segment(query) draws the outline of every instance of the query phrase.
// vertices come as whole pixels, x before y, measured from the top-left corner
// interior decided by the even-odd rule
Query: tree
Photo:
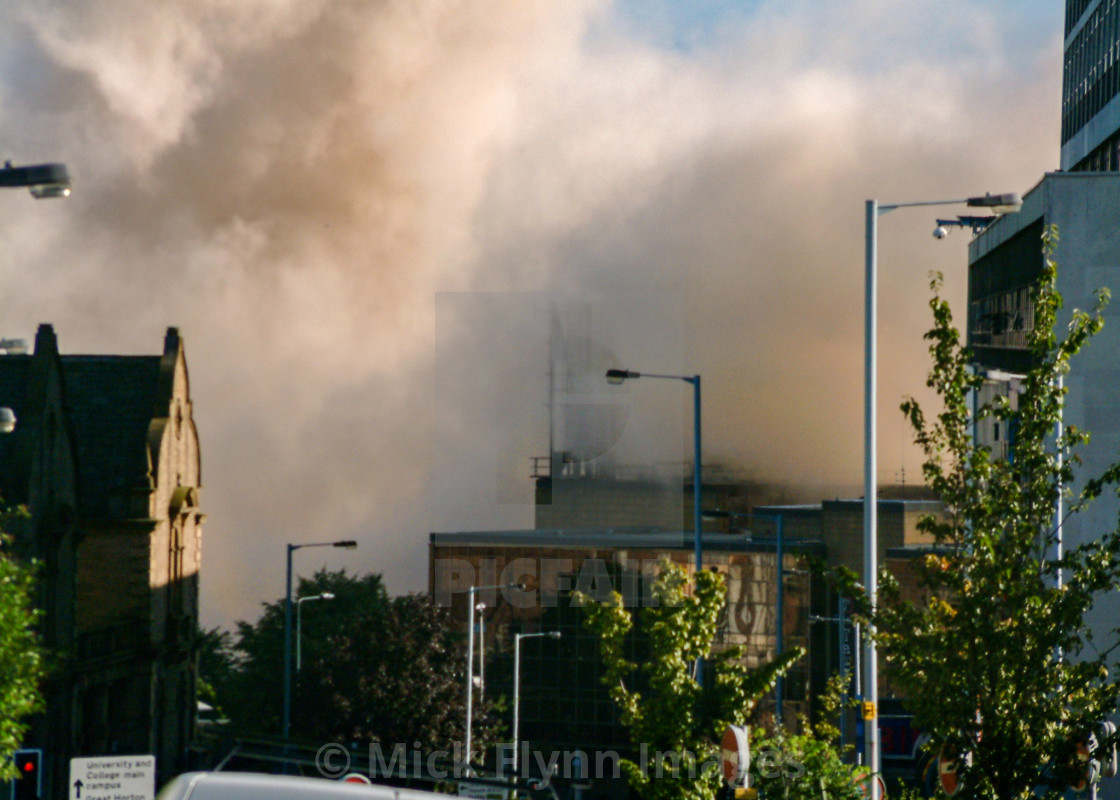
[[[239,661],[235,651],[235,643],[233,634],[216,627],[208,630],[199,629],[196,633],[196,640],[198,651],[198,700],[208,703],[214,708],[215,717],[220,718],[226,716],[226,708],[230,706],[228,695],[234,678],[235,666]]]
[[[752,784],[762,797],[784,800],[863,800],[866,796],[863,783],[868,777],[868,769],[851,764],[850,749],[839,746],[840,732],[831,721],[853,704],[846,696],[848,676],[837,674],[829,680],[827,689],[818,700],[821,705],[815,725],[805,718],[800,721],[801,733],[792,733],[781,725],[769,731],[758,729],[752,739]]]
[[[691,590],[683,567],[664,560],[652,590],[653,603],[633,614],[616,591],[605,603],[583,596],[587,627],[599,637],[607,684],[636,750],[641,753],[637,762],[624,758],[621,763],[631,787],[648,800],[713,800],[722,781],[717,751],[720,738],[727,725],[743,724],[759,699],[772,690],[778,676],[804,654],[798,647],[752,672],[743,663],[740,647],[713,653],[711,646],[717,634],[720,615],[726,601],[726,588],[721,576],[709,571],[698,572]],[[640,665],[626,658],[628,638],[636,629],[648,644],[649,658]],[[704,685],[697,679],[696,664],[701,657],[706,662]]]
[[[465,632],[455,625],[448,609],[436,607],[427,597],[415,594],[390,599],[379,575],[352,576],[342,572],[319,571],[310,579],[301,579],[293,598],[331,593],[335,597],[303,606],[301,635],[302,668],[294,677],[292,699],[292,737],[308,741],[379,742],[390,747],[401,742],[411,751],[419,741],[421,750],[452,750],[463,741],[465,722]],[[216,703],[230,718],[232,728],[269,735],[279,735],[281,724],[284,600],[267,604],[256,623],[239,622],[232,644],[218,632],[210,632],[201,677],[213,687]],[[474,733],[479,749],[493,738],[493,723],[484,704],[475,704]]]
[[[20,746],[28,728],[27,717],[43,709],[43,700],[40,687],[46,672],[44,654],[34,627],[39,615],[33,604],[34,566],[22,563],[10,553],[11,538],[0,531],[0,780],[15,778],[11,756]],[[6,511],[0,517],[0,522],[6,523],[15,514]]]
[[[421,749],[450,751],[464,739],[466,670],[462,630],[453,625],[448,609],[436,606],[427,596],[411,594],[390,599],[382,608],[366,610],[353,619],[353,631],[332,634],[327,643],[332,653],[307,673],[306,688],[313,687],[319,703],[303,706],[308,729],[321,731],[336,740],[406,744],[411,749],[417,741]],[[476,711],[480,745],[485,742],[488,723],[485,708]]]
[[[1061,298],[1056,288],[1055,231],[1044,234],[1043,271],[1031,293],[1036,316],[1029,338],[1034,365],[1024,377],[1017,405],[1002,397],[977,409],[978,419],[991,418],[1015,432],[1012,457],[1002,458],[973,441],[970,396],[983,382],[970,368],[971,354],[963,347],[937,276],[931,281],[934,325],[927,335],[933,362],[927,384],[938,393],[944,408],[930,420],[912,397],[902,405],[923,451],[925,481],[944,501],[946,514],[921,521],[937,548],[920,563],[919,578],[925,597],[919,602],[906,601],[897,583],[884,571],[878,609],[871,615],[890,678],[908,698],[918,726],[931,737],[931,751],[956,760],[964,798],[1025,798],[1036,786],[1056,793],[1080,778],[1075,749],[1116,706],[1120,686],[1107,660],[1117,641],[1098,642],[1083,622],[1095,599],[1120,586],[1120,534],[1114,529],[1056,555],[1055,511],[1060,494],[1074,486],[1078,450],[1088,442],[1089,434],[1067,424],[1058,432],[1064,393],[1060,378],[1069,371],[1071,360],[1100,328],[1108,292],[1100,292],[1093,312],[1074,311],[1064,339],[1054,333]],[[1120,467],[1113,465],[1070,497],[1069,515],[1078,514],[1120,476]]]

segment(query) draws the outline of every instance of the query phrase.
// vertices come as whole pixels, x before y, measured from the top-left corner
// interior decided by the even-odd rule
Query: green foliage
[[[713,653],[711,648],[726,599],[726,587],[720,574],[700,571],[691,592],[684,568],[664,560],[652,590],[653,603],[634,614],[625,605],[617,592],[605,603],[582,596],[588,628],[598,636],[605,672],[603,678],[629,732],[633,747],[644,755],[636,762],[623,758],[621,765],[632,788],[648,800],[712,800],[722,783],[718,757],[719,737],[729,724],[743,724],[759,699],[772,690],[778,677],[804,654],[800,647],[753,671],[743,666],[739,647]],[[626,642],[636,626],[647,640],[650,651],[648,660],[639,665],[626,658]],[[702,657],[708,664],[704,686],[697,680],[696,663]],[[638,681],[648,688],[644,693],[631,687]]]
[[[215,714],[218,718],[226,716],[226,697],[220,695],[231,687],[234,678],[235,666],[238,662],[233,634],[218,628],[196,631],[196,644],[198,648],[198,699],[211,705],[215,710]]]
[[[33,605],[34,589],[34,566],[22,563],[10,553],[11,538],[0,531],[0,780],[16,777],[10,755],[20,747],[28,727],[26,718],[44,708],[40,686],[46,673],[45,658],[34,626],[39,614]],[[0,518],[0,522],[7,523],[15,512],[5,512]]]
[[[913,398],[902,405],[925,455],[924,478],[946,504],[946,515],[924,519],[920,527],[932,536],[938,549],[919,564],[923,601],[908,602],[888,574],[883,572],[879,608],[873,618],[889,675],[909,699],[918,726],[931,736],[931,752],[972,753],[972,766],[961,763],[962,797],[1015,800],[1042,786],[1057,791],[1075,781],[1075,743],[1116,708],[1120,688],[1107,660],[1115,641],[1096,642],[1083,620],[1097,597],[1120,587],[1120,539],[1116,530],[1099,532],[1093,541],[1066,549],[1057,561],[1055,511],[1060,495],[1074,485],[1079,449],[1088,442],[1088,434],[1068,424],[1059,429],[1065,392],[1061,379],[1070,370],[1070,360],[1100,328],[1108,293],[1101,292],[1093,312],[1074,311],[1064,338],[1059,339],[1054,327],[1061,304],[1053,255],[1056,235],[1052,229],[1044,237],[1044,268],[1032,295],[1036,314],[1029,340],[1035,366],[1024,378],[1017,405],[1003,398],[979,407],[977,414],[1016,430],[1013,458],[1005,459],[973,443],[969,396],[983,381],[969,370],[971,356],[962,345],[938,277],[932,281],[934,327],[927,335],[933,362],[928,382],[940,397],[944,408],[930,420]],[[1068,513],[1076,514],[1120,475],[1115,464],[1073,496]]]
[[[846,698],[847,676],[835,675],[829,682],[825,693],[819,698],[820,712],[815,726],[803,718],[800,727],[805,733],[794,734],[783,728],[768,731],[757,729],[752,745],[751,785],[759,790],[760,795],[768,799],[793,800],[864,800],[859,778],[866,777],[866,770],[853,765],[849,759],[850,753],[837,745],[841,733],[832,722],[843,709],[855,703]]]
[[[767,735],[759,738],[752,746],[752,784],[766,800],[863,800],[864,794],[857,780],[857,768],[843,758],[841,753],[831,741],[812,732],[793,734],[781,727]]]
[[[293,674],[292,737],[314,744],[329,741],[418,745],[423,750],[449,750],[464,739],[466,668],[464,646],[465,632],[451,620],[449,609],[437,607],[424,595],[389,598],[379,575],[351,576],[344,572],[319,571],[310,579],[302,579],[292,598],[332,593],[335,599],[305,603],[302,610],[302,670]],[[283,679],[284,599],[267,604],[256,623],[239,622],[236,636],[216,631],[206,632],[200,662],[201,678],[214,689],[215,706],[228,716],[233,729],[276,737],[281,729]],[[473,735],[476,751],[492,741],[494,722],[486,705],[475,702]],[[293,608],[293,654],[296,628]]]

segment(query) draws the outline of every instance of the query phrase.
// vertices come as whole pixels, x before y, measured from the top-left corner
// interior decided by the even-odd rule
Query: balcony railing
[[[1003,292],[973,301],[970,306],[969,331],[969,342],[971,346],[1025,349],[1029,346],[1028,338],[1034,327],[1035,311],[1029,288],[1023,288]]]

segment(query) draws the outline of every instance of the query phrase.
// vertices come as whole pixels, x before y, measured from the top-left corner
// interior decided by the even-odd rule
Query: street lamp
[[[302,636],[301,632],[302,626],[301,619],[302,603],[321,600],[331,600],[335,599],[335,594],[327,592],[319,595],[307,596],[298,598],[296,605],[297,610],[296,639],[296,665],[295,667],[297,674],[301,671],[301,648]]]
[[[518,764],[519,736],[519,709],[520,687],[520,645],[522,639],[538,637],[546,637],[557,640],[561,638],[561,631],[547,631],[549,632],[525,633],[515,633],[514,638],[514,686],[513,709],[513,774],[517,776]]]
[[[643,373],[621,369],[609,369],[606,373],[606,380],[613,385],[620,385],[626,380],[637,379],[642,377],[685,381],[693,386],[694,412],[694,454],[693,477],[694,507],[694,546],[695,570],[698,574],[702,569],[702,523],[701,490],[701,381],[700,375],[684,376]]]
[[[473,699],[473,663],[474,641],[474,615],[476,603],[474,597],[480,591],[503,589],[513,589],[522,590],[524,586],[518,582],[513,584],[481,586],[470,586],[467,591],[468,619],[468,638],[466,692],[465,760],[466,770],[470,771],[472,736]]]
[[[865,231],[865,389],[864,492],[864,583],[871,609],[876,609],[877,591],[877,452],[876,418],[877,320],[877,239],[878,217],[898,208],[965,204],[970,207],[988,208],[995,215],[1017,212],[1023,203],[1019,194],[1008,193],[955,200],[923,201],[881,205],[874,199],[866,200]],[[878,723],[878,672],[877,651],[873,638],[874,629],[870,625],[864,644],[864,687],[865,751],[868,763],[873,773],[881,772],[881,756]],[[878,781],[872,781],[871,800],[880,800]]]
[[[358,544],[350,539],[332,542],[293,544],[286,544],[286,581],[284,635],[284,669],[282,731],[285,741],[289,738],[290,731],[292,668],[291,657],[292,641],[292,555],[295,550],[312,547],[331,547],[355,550]]]
[[[70,178],[65,164],[53,163],[14,167],[9,160],[0,170],[0,188],[27,188],[35,199],[44,199],[70,196]]]

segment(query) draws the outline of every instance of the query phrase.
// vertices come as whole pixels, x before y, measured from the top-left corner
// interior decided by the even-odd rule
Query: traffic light
[[[12,800],[40,800],[41,792],[41,771],[42,751],[38,749],[16,751],[13,758],[18,775],[12,782],[12,789],[11,796]]]

